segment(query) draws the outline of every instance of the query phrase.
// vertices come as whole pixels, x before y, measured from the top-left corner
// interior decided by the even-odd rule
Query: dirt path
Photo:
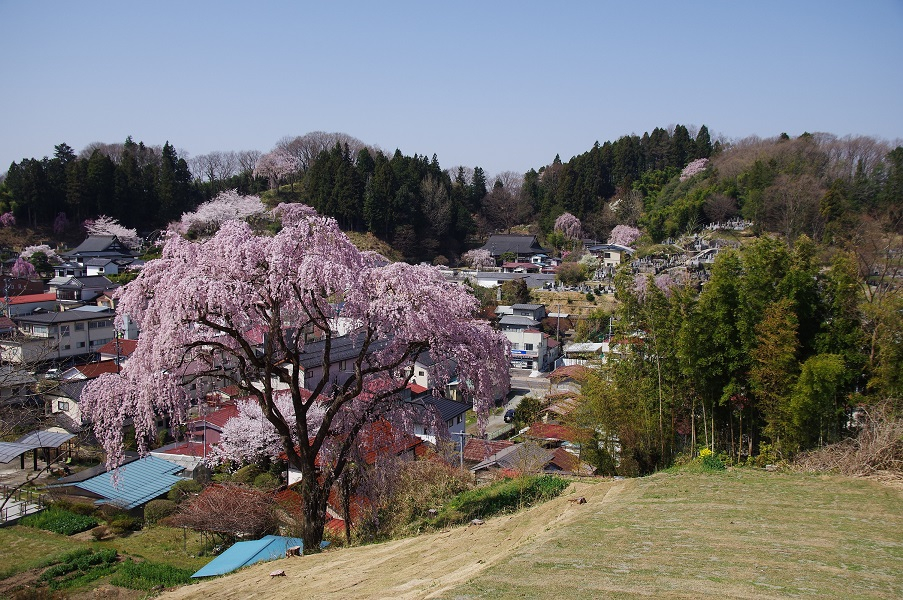
[[[437,597],[506,559],[519,548],[528,544],[541,544],[560,527],[603,508],[604,504],[612,502],[632,481],[574,483],[561,497],[518,514],[490,519],[480,526],[459,527],[438,533],[385,543],[259,564],[232,575],[181,588],[162,597],[167,598],[269,599],[326,597],[415,599]],[[584,495],[588,502],[582,506],[568,500]],[[286,577],[270,577],[268,573],[281,569],[285,571]]]

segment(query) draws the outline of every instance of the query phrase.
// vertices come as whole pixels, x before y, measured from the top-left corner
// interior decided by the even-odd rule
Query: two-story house
[[[17,316],[12,320],[18,325],[18,334],[8,339],[0,340],[0,356],[6,362],[18,364],[51,361],[57,362],[79,358],[88,358],[102,346],[114,339],[115,333],[113,321],[114,312],[96,307],[80,307],[68,311],[58,312],[37,313]]]

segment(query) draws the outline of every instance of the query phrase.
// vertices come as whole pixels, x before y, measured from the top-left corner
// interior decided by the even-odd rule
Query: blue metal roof
[[[69,485],[100,495],[104,500],[99,502],[114,504],[125,509],[135,508],[169,491],[173,485],[184,478],[174,475],[183,470],[182,466],[152,456],[148,456],[119,467],[116,471],[106,472],[87,480]]]
[[[303,546],[303,540],[296,538],[268,535],[254,541],[237,542],[191,576],[196,578],[222,575],[261,561],[268,561],[285,557],[287,548],[295,546]]]

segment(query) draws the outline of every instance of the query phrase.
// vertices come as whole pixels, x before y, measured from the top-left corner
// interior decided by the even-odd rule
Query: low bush
[[[141,522],[134,517],[127,515],[120,515],[109,521],[109,525],[112,531],[118,535],[128,531],[134,531],[141,528]]]
[[[266,490],[273,490],[279,487],[281,483],[279,478],[268,472],[256,476],[253,481],[253,486],[256,488]]]
[[[29,515],[19,520],[19,524],[35,528],[42,529],[65,535],[72,535],[92,528],[98,525],[97,520],[92,517],[76,514],[68,510],[53,507],[49,507],[43,511]]]
[[[189,497],[196,495],[202,491],[203,487],[202,485],[195,481],[190,479],[186,479],[177,482],[170,490],[167,495],[167,499],[178,504]]]
[[[108,527],[104,525],[100,525],[91,529],[91,534],[95,541],[101,541],[110,533]]]
[[[556,497],[568,487],[569,482],[559,477],[546,475],[526,476],[513,479],[506,479],[461,493],[453,498],[439,510],[438,516],[430,520],[436,527],[467,522],[475,518],[484,518],[508,511],[525,507]]]
[[[253,464],[251,465],[247,465],[239,469],[232,474],[230,480],[233,483],[248,485],[253,485],[254,480],[264,472],[258,466]]]
[[[122,563],[109,582],[113,585],[135,590],[144,590],[149,591],[158,586],[171,587],[193,583],[192,575],[193,571],[179,568],[174,566],[146,561],[136,563],[130,560]]]
[[[151,500],[144,508],[144,517],[145,523],[152,525],[171,515],[177,510],[178,506],[176,502],[164,499]]]

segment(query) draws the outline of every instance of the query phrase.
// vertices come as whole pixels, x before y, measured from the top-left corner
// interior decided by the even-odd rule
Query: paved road
[[[549,393],[549,381],[545,372],[538,377],[530,377],[531,370],[519,369],[511,369],[511,390],[504,405],[499,409],[493,410],[489,416],[486,431],[490,434],[511,426],[503,421],[504,411],[510,408],[515,409],[523,397],[530,395],[543,397]],[[468,428],[468,432],[477,435],[479,430],[475,424]]]

